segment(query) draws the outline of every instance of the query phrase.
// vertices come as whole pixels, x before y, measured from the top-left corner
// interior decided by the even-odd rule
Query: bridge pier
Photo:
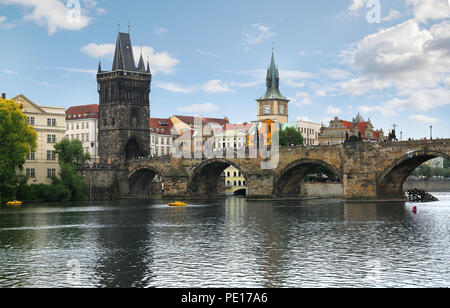
[[[377,187],[376,174],[366,173],[345,173],[343,176],[343,199],[377,199]]]
[[[188,188],[189,178],[188,176],[163,176],[164,189],[163,194],[164,197],[179,196],[186,196]]]
[[[252,174],[248,174],[247,177],[248,192],[247,196],[250,198],[274,198],[273,193],[274,177],[272,174],[262,173],[254,173]]]

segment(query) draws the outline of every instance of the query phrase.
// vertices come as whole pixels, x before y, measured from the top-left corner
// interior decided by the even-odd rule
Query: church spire
[[[269,66],[267,71],[266,84],[267,90],[264,96],[259,99],[277,99],[288,100],[280,93],[279,86],[280,79],[279,75],[279,71],[275,61],[275,58],[273,48],[272,51],[272,55],[271,62]]]
[[[99,59],[98,69],[98,73],[101,73],[102,71],[101,65],[101,61]]]
[[[147,61],[147,73],[151,73],[150,67],[150,63],[148,59]]]

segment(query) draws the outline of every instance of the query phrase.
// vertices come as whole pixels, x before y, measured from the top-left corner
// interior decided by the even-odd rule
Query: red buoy
[[[414,206],[412,210],[413,213],[417,213],[417,206]]]

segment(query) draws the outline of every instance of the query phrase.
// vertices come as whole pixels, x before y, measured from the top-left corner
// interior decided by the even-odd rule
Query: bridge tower
[[[287,123],[289,116],[288,108],[289,100],[281,94],[279,88],[280,82],[279,71],[277,66],[275,60],[274,52],[272,52],[271,62],[269,66],[267,71],[266,84],[267,89],[265,94],[257,100],[258,107],[257,116],[258,121],[271,120],[280,123]]]
[[[149,99],[152,76],[149,63],[145,66],[142,53],[137,67],[135,63],[133,50],[129,33],[119,33],[117,40],[113,64],[111,71],[103,71],[99,62],[97,78],[99,98],[99,110],[98,133],[100,163],[107,164],[124,162],[130,159],[147,156],[149,151],[150,133],[149,123],[150,113],[150,103]]]

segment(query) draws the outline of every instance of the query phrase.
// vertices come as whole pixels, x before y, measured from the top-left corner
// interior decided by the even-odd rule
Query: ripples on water
[[[450,194],[435,194],[442,201],[419,205],[419,211],[416,215],[411,212],[412,204],[344,204],[332,201],[288,202],[249,201],[236,198],[202,204],[195,204],[185,208],[170,208],[161,202],[129,201],[72,205],[35,205],[22,208],[0,208],[0,287],[250,287],[450,287],[450,268],[448,258],[450,254]]]

